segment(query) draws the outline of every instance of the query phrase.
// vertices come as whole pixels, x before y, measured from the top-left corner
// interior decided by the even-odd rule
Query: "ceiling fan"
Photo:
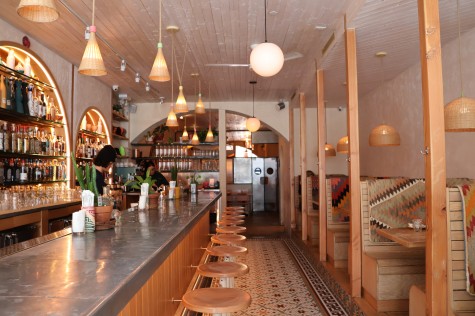
[[[205,66],[210,67],[244,67],[251,68],[250,64],[249,63],[245,64],[237,63],[212,63],[208,64],[205,64]],[[284,54],[284,61],[288,61],[301,58],[303,57],[303,54],[299,52],[293,51],[289,52]],[[252,49],[254,45],[251,45]]]

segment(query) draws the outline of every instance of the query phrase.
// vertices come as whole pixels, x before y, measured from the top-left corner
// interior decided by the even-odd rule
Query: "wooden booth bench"
[[[382,238],[376,234],[375,228],[390,228],[407,227],[407,223],[411,222],[409,218],[403,218],[402,214],[406,214],[410,217],[418,217],[425,218],[425,186],[422,180],[398,178],[394,179],[380,179],[361,182],[362,238],[363,242],[362,263],[362,275],[363,297],[377,312],[398,311],[409,311],[409,290],[413,284],[425,284],[425,248],[407,248],[396,243]],[[383,209],[386,207],[396,209],[399,216],[394,216],[394,212]],[[392,207],[385,203],[392,203]]]

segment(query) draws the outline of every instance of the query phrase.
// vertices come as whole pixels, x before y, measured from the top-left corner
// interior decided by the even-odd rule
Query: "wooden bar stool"
[[[224,214],[228,214],[233,215],[237,214],[241,215],[245,215],[245,211],[243,210],[225,210],[221,213]]]
[[[222,257],[224,262],[225,261],[234,262],[236,256],[241,255],[247,254],[248,250],[244,247],[238,246],[223,245],[221,246],[217,246],[209,247],[205,250],[209,255],[218,257]]]
[[[218,221],[218,226],[236,226],[244,224],[244,220],[222,220]]]
[[[215,235],[211,237],[211,239],[212,243],[216,244],[225,245],[236,245],[245,242],[246,238],[245,236],[236,234],[223,234],[219,235]]]
[[[251,298],[250,294],[242,290],[234,288],[201,288],[185,293],[182,299],[183,305],[188,309],[197,312],[204,313],[204,315],[217,315],[226,316],[231,315],[232,312],[236,312],[244,310],[251,304]]]
[[[229,288],[234,288],[234,278],[247,274],[249,271],[249,267],[243,263],[229,262],[207,262],[209,263],[202,264],[197,267],[197,272],[201,275],[206,277],[215,278],[219,279],[219,283],[220,287]]]
[[[230,220],[243,220],[245,219],[245,215],[231,215],[225,214],[221,216],[221,220],[229,219]]]
[[[238,226],[226,226],[222,227],[218,227],[216,228],[216,232],[220,234],[237,234],[242,233],[246,231],[246,227]]]
[[[243,211],[243,212],[245,211],[245,207],[239,206],[228,206],[224,208],[226,209],[224,210],[231,211]]]

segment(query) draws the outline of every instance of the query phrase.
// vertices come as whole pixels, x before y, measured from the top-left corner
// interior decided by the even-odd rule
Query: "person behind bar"
[[[115,161],[117,155],[115,149],[110,145],[105,145],[97,154],[93,161],[94,166],[96,169],[96,183],[99,194],[102,195],[103,193],[103,187],[107,185],[105,182],[105,174]]]
[[[155,166],[153,162],[149,161],[150,162],[145,163],[144,170],[145,174],[149,169],[151,180],[156,180],[154,185],[153,186],[154,190],[160,189],[161,186],[168,186],[169,184],[168,180],[158,171],[157,171]]]

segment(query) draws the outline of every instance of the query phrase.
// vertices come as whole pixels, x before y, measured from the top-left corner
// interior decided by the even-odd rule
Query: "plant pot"
[[[95,217],[96,225],[99,223],[108,223],[110,220],[113,207],[112,205],[107,205],[109,206],[96,206],[95,209]]]
[[[159,193],[152,193],[154,194],[149,194],[149,207],[150,209],[154,209],[158,207],[158,203]]]

